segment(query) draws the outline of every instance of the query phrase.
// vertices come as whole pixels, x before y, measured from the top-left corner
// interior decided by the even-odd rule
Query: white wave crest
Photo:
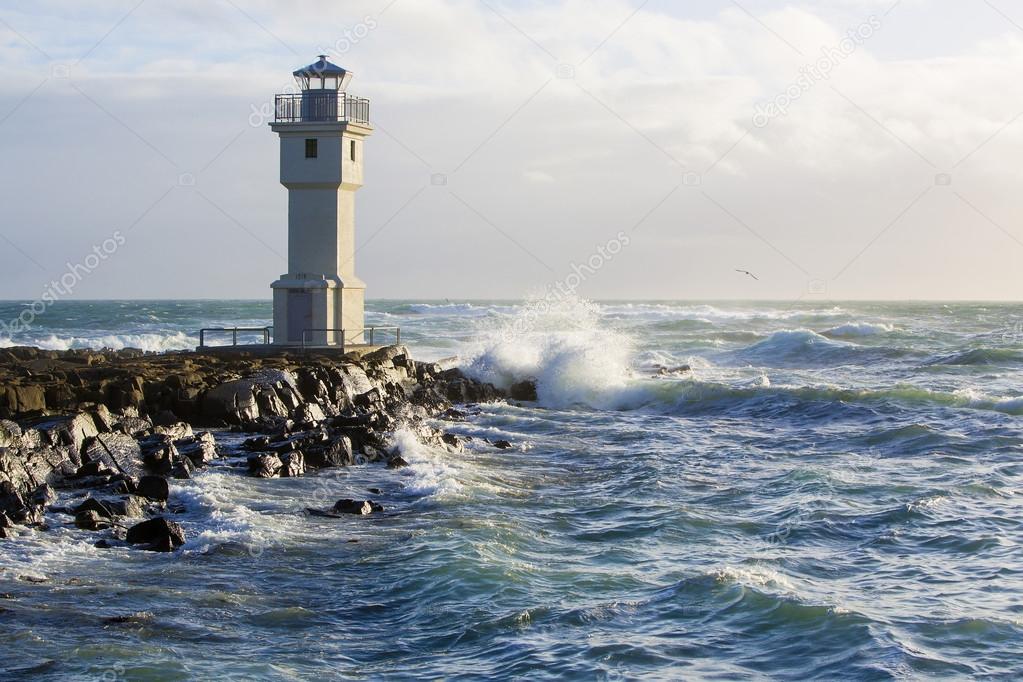
[[[849,337],[849,338],[874,336],[892,332],[895,329],[893,325],[884,323],[855,322],[843,324],[823,332],[824,336],[841,337]]]
[[[523,308],[517,315],[480,338],[464,366],[468,374],[504,388],[524,379],[535,379],[540,403],[549,407],[584,405],[595,407],[613,407],[618,401],[619,393],[628,388],[632,375],[633,345],[630,338],[606,326],[597,306],[575,297],[547,305],[536,302]]]
[[[63,337],[52,335],[25,339],[5,337],[0,338],[0,348],[19,346],[33,346],[46,350],[90,349],[99,350],[105,349],[120,350],[127,348],[135,348],[149,352],[158,352],[176,350],[186,350],[194,348],[198,345],[198,338],[179,331],[164,334],[152,333],[137,333],[100,335],[92,337],[75,336]]]

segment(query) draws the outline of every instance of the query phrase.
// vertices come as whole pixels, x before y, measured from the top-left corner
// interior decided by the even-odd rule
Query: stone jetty
[[[431,417],[463,418],[454,405],[502,400],[502,391],[434,363],[415,361],[405,346],[389,346],[364,355],[221,352],[144,353],[140,351],[48,351],[30,347],[0,349],[0,539],[33,529],[42,533],[57,522],[100,533],[97,547],[123,545],[168,552],[188,543],[183,528],[172,519],[178,509],[170,498],[168,478],[188,479],[222,455],[215,433],[233,431],[249,435],[242,445],[249,475],[262,478],[301,476],[319,469],[375,463],[394,469],[407,465],[391,439],[398,425],[413,429],[422,441],[457,452],[463,447],[458,437],[430,426]],[[342,500],[323,514],[370,514],[379,507],[371,501]],[[75,499],[73,506],[54,506],[58,499]]]

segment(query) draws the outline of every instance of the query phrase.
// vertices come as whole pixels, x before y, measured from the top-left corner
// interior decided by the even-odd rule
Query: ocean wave
[[[831,337],[846,337],[850,338],[875,336],[893,332],[895,329],[893,325],[884,323],[853,322],[840,325],[823,332],[823,335]]]
[[[599,309],[589,302],[574,297],[546,307],[528,306],[517,315],[479,340],[464,365],[465,371],[472,376],[504,388],[525,379],[535,379],[540,404],[550,407],[585,405],[596,407],[613,407],[615,394],[628,387],[632,374],[633,347],[631,338],[602,324]]]
[[[54,335],[13,339],[9,337],[0,338],[0,348],[19,346],[33,346],[46,350],[55,350],[86,349],[101,350],[105,349],[120,350],[127,348],[134,348],[149,352],[157,352],[194,349],[198,344],[198,338],[179,331],[164,334],[152,333],[138,333],[112,334],[96,336],[60,336]]]
[[[611,304],[598,304],[604,314],[616,317],[625,317],[660,318],[664,320],[696,321],[707,323],[755,321],[780,321],[798,319],[832,318],[847,315],[847,311],[837,306],[827,308],[806,310],[780,309],[729,309],[707,304],[681,305],[650,303],[633,303]]]
[[[467,317],[484,317],[494,313],[497,306],[482,305],[470,303],[450,303],[410,303],[399,306],[390,312],[402,314],[458,316]]]
[[[783,329],[774,333],[749,347],[732,352],[731,355],[739,360],[770,367],[852,364],[860,364],[869,360],[877,355],[879,349],[867,348],[825,336],[809,329]]]
[[[585,300],[572,300],[550,312],[562,325],[545,320],[536,321],[537,328],[572,329],[567,331],[517,331],[515,319],[483,338],[462,365],[466,373],[504,388],[528,379],[536,382],[539,405],[557,409],[578,407],[622,411],[645,409],[674,414],[711,410],[731,410],[754,406],[776,411],[802,410],[810,404],[833,406],[839,403],[864,404],[889,402],[994,411],[1014,415],[1023,415],[1023,396],[993,396],[971,390],[947,392],[903,383],[881,388],[852,387],[833,384],[798,384],[775,382],[767,371],[752,369],[721,372],[710,361],[697,356],[687,357],[663,351],[647,351],[637,356],[631,337],[607,327],[597,307]],[[874,349],[828,338],[809,329],[781,330],[741,350],[729,352],[730,356],[762,367],[815,364],[862,363],[881,354],[898,353],[897,349]],[[655,378],[649,376],[655,367],[687,365],[694,371]]]
[[[394,432],[394,443],[401,456],[408,462],[409,466],[402,469],[402,473],[405,477],[404,490],[410,494],[438,499],[448,499],[463,496],[464,486],[461,480],[461,471],[457,466],[445,457],[443,452],[438,452],[423,444],[412,430],[406,427],[401,427]]]
[[[930,364],[939,365],[961,366],[988,365],[998,365],[1013,364],[1023,362],[1023,353],[1016,350],[1001,348],[976,348],[937,359]]]

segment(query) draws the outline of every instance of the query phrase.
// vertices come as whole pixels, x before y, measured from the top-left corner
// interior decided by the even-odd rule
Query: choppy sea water
[[[1023,306],[998,304],[571,302],[552,310],[503,302],[373,302],[368,322],[398,326],[419,360],[459,355],[470,372],[501,384],[531,376],[539,381],[539,405],[488,405],[471,422],[446,426],[478,441],[462,456],[431,450],[398,433],[410,468],[356,467],[298,479],[252,480],[223,465],[173,487],[190,542],[173,556],[91,546],[96,536],[53,522],[54,530],[0,543],[0,618],[4,640],[0,676],[46,679],[305,679],[450,678],[694,679],[701,678],[841,679],[1020,678],[1023,667]],[[263,302],[60,302],[9,342],[54,347],[188,348],[199,326],[266,325],[271,309]],[[342,497],[379,499],[387,512],[353,519],[307,518],[301,510]],[[480,437],[509,439],[517,448],[503,452],[480,445]],[[153,616],[113,625],[103,619],[142,611]],[[0,319],[14,319],[23,305],[0,303]],[[221,446],[231,451],[239,437],[221,433]]]

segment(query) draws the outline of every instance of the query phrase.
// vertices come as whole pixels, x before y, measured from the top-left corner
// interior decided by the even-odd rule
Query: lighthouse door
[[[300,291],[290,291],[288,298],[288,338],[289,342],[299,343],[303,341],[303,332],[312,328],[312,293]]]

